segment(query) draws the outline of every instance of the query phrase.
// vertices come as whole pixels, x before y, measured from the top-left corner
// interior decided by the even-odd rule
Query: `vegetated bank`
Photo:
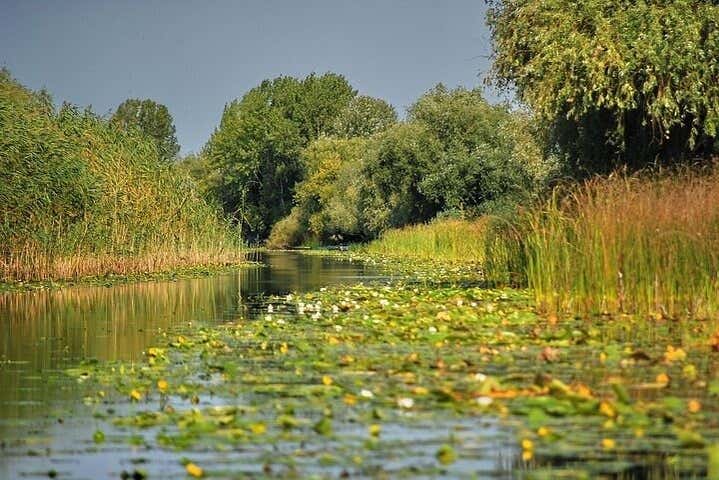
[[[719,171],[713,167],[702,170],[688,169],[630,175],[618,174],[557,187],[543,200],[510,216],[483,217],[473,220],[438,221],[385,232],[380,238],[360,250],[366,254],[398,256],[445,262],[480,262],[483,279],[493,285],[522,285],[530,287],[540,309],[552,314],[572,313],[589,314],[641,313],[661,318],[708,318],[719,311]]]
[[[71,279],[108,274],[127,275],[201,265],[216,265],[241,260],[240,241],[237,235],[220,216],[218,211],[201,196],[193,180],[170,163],[162,160],[152,139],[135,130],[127,131],[113,126],[87,109],[81,110],[66,104],[56,110],[46,92],[33,92],[19,85],[6,70],[0,73],[0,280],[5,282]]]

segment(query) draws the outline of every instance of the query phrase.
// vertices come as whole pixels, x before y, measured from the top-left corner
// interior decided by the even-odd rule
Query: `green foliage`
[[[541,150],[532,134],[532,118],[520,112],[512,112],[504,105],[492,106],[485,101],[479,89],[469,90],[462,88],[449,91],[442,85],[438,85],[420,98],[409,110],[410,121],[425,125],[442,144],[442,153],[432,165],[421,183],[420,188],[428,197],[441,205],[442,210],[454,209],[474,214],[490,212],[513,205],[534,193],[552,172],[551,164],[544,161]]]
[[[440,85],[426,93],[410,110],[408,121],[398,123],[394,109],[382,100],[356,95],[343,77],[328,74],[319,77],[312,75],[303,80],[285,77],[268,80],[248,92],[242,99],[228,104],[218,127],[201,156],[184,163],[231,216],[257,240],[266,237],[275,223],[285,219],[271,235],[270,244],[285,246],[298,242],[362,240],[373,237],[388,228],[428,221],[441,212],[453,211],[465,216],[510,209],[539,191],[556,169],[545,159],[533,118],[524,112],[512,112],[506,105],[490,106],[478,90],[456,89],[450,91]]]
[[[266,81],[226,107],[220,125],[207,144],[206,153],[214,178],[210,180],[212,191],[226,211],[250,230],[253,235],[260,238],[264,237],[275,222],[289,213],[296,183],[303,178],[304,170],[300,156],[303,146],[322,135],[328,133],[335,118],[347,105],[356,93],[342,76],[329,73],[321,76],[311,75],[301,81],[287,76]]]
[[[322,138],[311,143],[304,151],[303,158],[307,171],[306,179],[298,185],[295,200],[297,207],[303,218],[303,223],[307,224],[307,235],[312,238],[329,241],[360,239],[365,237],[365,223],[363,207],[366,182],[363,175],[364,159],[370,145],[369,141],[363,138],[340,139]]]
[[[216,211],[203,200],[192,180],[161,159],[154,141],[138,131],[126,131],[115,128],[89,110],[81,111],[67,104],[56,113],[51,109],[46,95],[33,93],[19,85],[5,72],[0,77],[0,278],[7,279],[71,278],[76,276],[153,270],[203,258],[209,261],[212,255],[202,256],[211,251],[215,253],[234,244],[225,225],[218,219]]]
[[[138,99],[128,99],[119,105],[111,119],[111,123],[123,129],[128,130],[136,128],[155,141],[160,158],[166,161],[171,161],[175,159],[180,149],[175,133],[175,128],[172,117],[166,106],[149,99],[142,100]]]
[[[347,138],[362,136],[368,137],[381,132],[393,125],[397,122],[397,116],[396,112],[392,106],[383,100],[367,96],[357,96],[351,100],[349,104],[341,111],[335,120],[332,129],[332,133],[337,136]]]
[[[431,220],[436,216],[474,216],[485,212],[513,211],[517,203],[530,197],[539,190],[554,171],[553,165],[545,159],[536,138],[531,117],[521,112],[512,112],[505,106],[491,106],[483,99],[480,90],[457,89],[450,91],[439,85],[419,99],[410,109],[408,121],[392,124],[382,130],[354,128],[352,132],[364,134],[346,138],[323,137],[311,142],[303,151],[301,160],[306,176],[297,185],[294,198],[295,210],[271,237],[271,244],[287,244],[286,240],[332,242],[364,240],[375,237],[387,229]],[[389,111],[374,99],[363,99],[348,107],[345,113],[367,103],[381,107],[377,110]]]
[[[291,210],[290,214],[280,220],[274,224],[267,240],[268,247],[273,248],[286,248],[296,246],[303,242],[305,239],[307,227],[303,222],[301,217],[302,215],[299,209],[295,207]]]
[[[502,0],[493,2],[488,17],[494,40],[494,78],[500,86],[514,86],[520,99],[529,104],[550,127],[553,139],[576,168],[587,172],[608,171],[621,164],[639,168],[659,156],[665,160],[715,153],[719,113],[719,27],[719,8],[716,3],[697,0],[660,1],[560,0]]]
[[[443,155],[442,144],[427,126],[417,123],[401,123],[390,129],[378,137],[375,153],[368,159],[365,170],[371,183],[378,202],[372,219],[374,231],[389,227],[397,227],[429,220],[441,210],[441,204],[423,192],[420,186],[426,175]]]

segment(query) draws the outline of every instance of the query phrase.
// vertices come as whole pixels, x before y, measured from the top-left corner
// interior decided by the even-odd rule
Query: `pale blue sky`
[[[183,153],[200,150],[219,121],[223,106],[263,80],[283,74],[298,76],[329,71],[343,74],[361,93],[384,98],[402,112],[423,92],[440,81],[450,86],[478,86],[489,65],[489,33],[484,23],[485,3],[481,0],[352,0],[163,1],[77,0],[58,1],[0,0],[0,65],[8,67],[16,78],[33,89],[46,87],[58,102],[65,100],[83,106],[91,104],[97,113],[106,114],[128,97],[151,98],[167,105],[173,115]]]

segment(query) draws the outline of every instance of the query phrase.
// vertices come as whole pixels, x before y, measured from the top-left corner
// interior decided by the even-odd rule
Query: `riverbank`
[[[264,477],[357,476],[373,477],[505,476],[512,472],[523,478],[592,478],[603,475],[618,478],[671,478],[684,476],[713,478],[719,440],[718,378],[719,360],[711,344],[716,323],[657,321],[638,316],[591,318],[543,316],[536,312],[530,291],[471,287],[433,270],[425,272],[422,280],[407,278],[265,298],[253,321],[240,321],[218,327],[189,329],[171,335],[147,350],[139,363],[89,363],[66,371],[80,383],[91,410],[100,418],[95,437],[118,447],[127,442],[166,456],[165,473],[218,477],[253,475]],[[137,469],[156,472],[151,460]]]
[[[538,307],[552,315],[638,314],[661,318],[703,319],[714,318],[719,311],[719,258],[716,254],[719,249],[719,169],[712,167],[630,175],[618,174],[556,188],[547,199],[528,205],[511,215],[482,217],[471,220],[436,220],[428,224],[387,231],[377,240],[357,250],[360,254],[390,258],[401,264],[408,262],[448,264],[476,263],[480,265],[482,278],[488,285],[529,287]]]
[[[195,265],[151,272],[120,274],[111,274],[79,277],[74,279],[19,282],[0,282],[0,293],[14,293],[82,286],[99,286],[110,287],[116,285],[147,282],[164,281],[172,281],[181,279],[205,277],[224,273],[241,268],[249,268],[258,266],[256,261],[252,260],[253,252],[245,252],[236,262],[226,262],[221,264]]]

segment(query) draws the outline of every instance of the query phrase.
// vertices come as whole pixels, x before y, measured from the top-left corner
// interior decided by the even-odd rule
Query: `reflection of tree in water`
[[[189,324],[234,320],[239,316],[250,316],[263,310],[264,306],[256,302],[257,298],[268,295],[281,295],[294,291],[315,290],[326,284],[351,283],[366,273],[362,264],[336,261],[318,256],[282,253],[268,253],[260,256],[263,267],[243,269],[227,274],[203,278],[129,284],[110,287],[76,287],[16,294],[0,294],[0,418],[20,418],[46,412],[48,402],[77,397],[76,387],[66,381],[61,371],[89,358],[104,360],[140,358],[143,350],[157,338],[158,333]]]
[[[208,278],[155,283],[142,283],[104,287],[80,287],[0,296],[0,418],[23,416],[35,410],[43,411],[45,402],[74,395],[59,372],[83,359],[95,358],[103,360],[124,359],[139,359],[143,349],[157,337],[159,331],[193,322],[200,322],[223,317],[226,312],[230,314],[237,303],[237,291],[231,288],[230,275]]]

